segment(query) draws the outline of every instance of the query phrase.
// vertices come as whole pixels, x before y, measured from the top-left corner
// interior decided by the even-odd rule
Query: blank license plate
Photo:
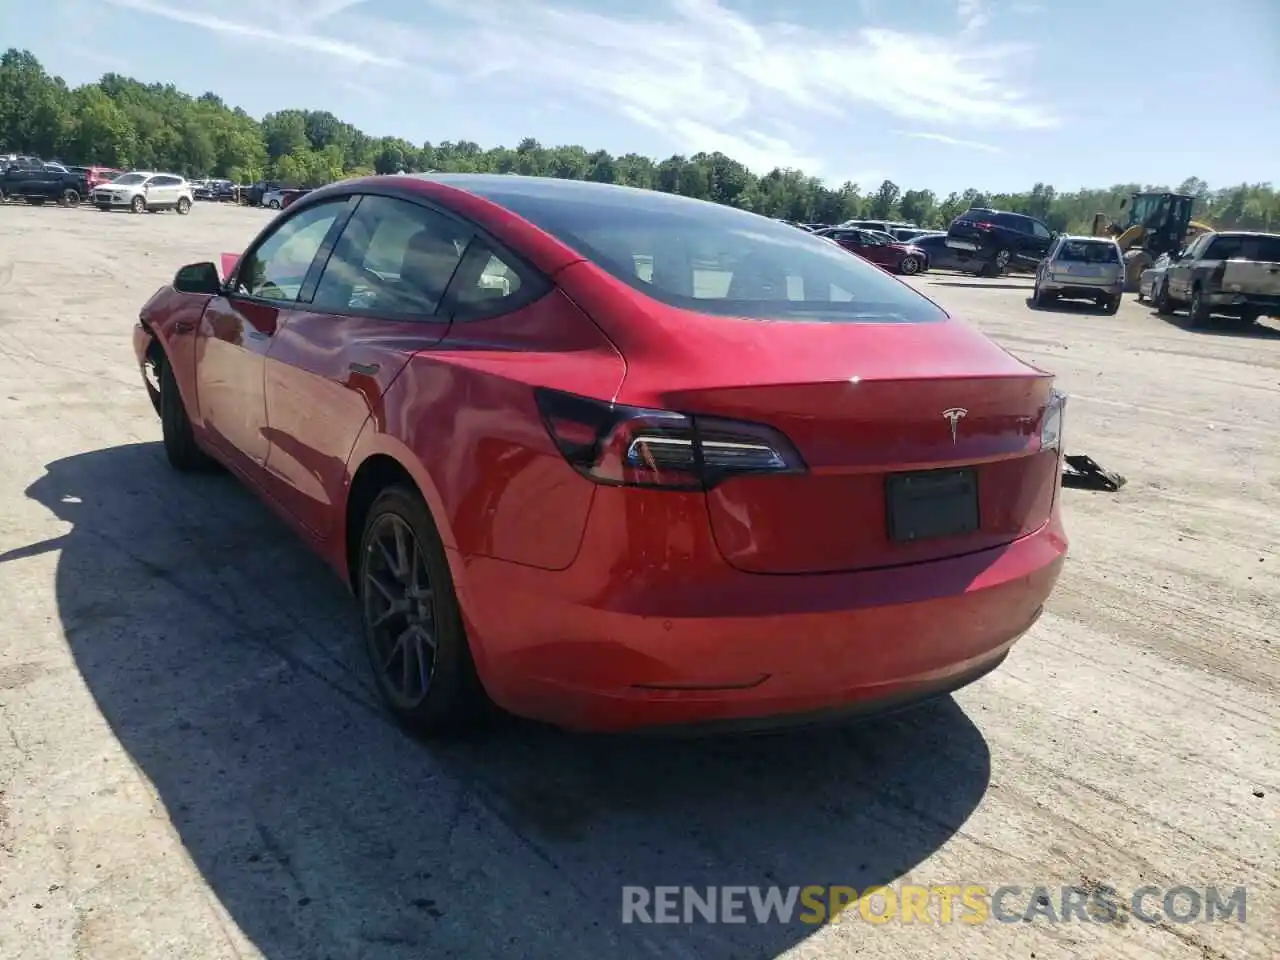
[[[947,238],[944,243],[948,248],[972,251],[976,251],[978,247],[976,243],[969,241]]]
[[[979,530],[978,488],[976,471],[971,468],[928,471],[890,475],[887,479],[887,507],[889,534],[892,541],[907,543],[923,540],[963,535]]]

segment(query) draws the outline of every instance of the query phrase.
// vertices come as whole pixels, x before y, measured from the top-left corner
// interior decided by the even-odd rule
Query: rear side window
[[[599,202],[568,197],[496,192],[488,196],[555,237],[626,284],[667,305],[708,314],[776,320],[915,323],[944,320],[947,314],[926,298],[859,257],[827,241],[771,219],[723,206],[664,195]]]
[[[1115,263],[1121,263],[1119,251],[1115,244],[1084,241],[1064,241],[1057,255],[1058,260],[1066,262],[1075,262],[1096,264]]]

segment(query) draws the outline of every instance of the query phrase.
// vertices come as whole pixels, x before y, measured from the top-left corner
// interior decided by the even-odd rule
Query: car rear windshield
[[[124,185],[133,185],[143,183],[147,178],[145,175],[133,173],[122,175],[116,178],[113,183]]]
[[[658,195],[651,199],[606,198],[595,193],[587,199],[516,194],[487,196],[554,236],[626,284],[667,305],[708,314],[776,320],[851,322],[919,323],[943,320],[947,315],[932,302],[863,259],[828,241],[765,217],[716,204]]]
[[[1066,241],[1056,257],[1061,261],[1100,264],[1121,262],[1119,251],[1115,244],[1098,242],[1082,241]]]

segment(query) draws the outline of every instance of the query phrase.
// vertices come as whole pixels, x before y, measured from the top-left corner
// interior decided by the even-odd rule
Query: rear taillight
[[[548,432],[569,464],[589,479],[604,484],[703,491],[735,475],[801,473],[807,468],[792,444],[779,432],[764,425],[605,402],[540,387],[535,391],[536,401]]]
[[[1040,436],[1041,449],[1062,452],[1062,437],[1064,412],[1067,395],[1056,388],[1052,390],[1041,421]]]
[[[972,225],[977,229],[990,230],[995,228],[995,224],[988,222],[976,222]]]

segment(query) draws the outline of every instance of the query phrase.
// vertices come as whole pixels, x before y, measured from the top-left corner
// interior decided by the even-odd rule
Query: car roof
[[[504,198],[537,199],[570,202],[596,201],[613,205],[624,205],[641,211],[668,212],[683,209],[691,211],[704,209],[709,202],[654,190],[589,181],[505,174],[426,173],[401,175],[406,178],[438,183],[464,191],[502,205]],[[381,178],[373,177],[368,181],[375,182]]]
[[[1249,237],[1256,237],[1275,238],[1280,237],[1280,233],[1273,233],[1254,231],[1242,231],[1235,230],[1231,231],[1213,231],[1212,235],[1216,237],[1238,237],[1242,238]]]
[[[1073,241],[1104,244],[1114,244],[1117,242],[1112,238],[1087,235],[1065,235],[1060,238],[1066,241]]]

